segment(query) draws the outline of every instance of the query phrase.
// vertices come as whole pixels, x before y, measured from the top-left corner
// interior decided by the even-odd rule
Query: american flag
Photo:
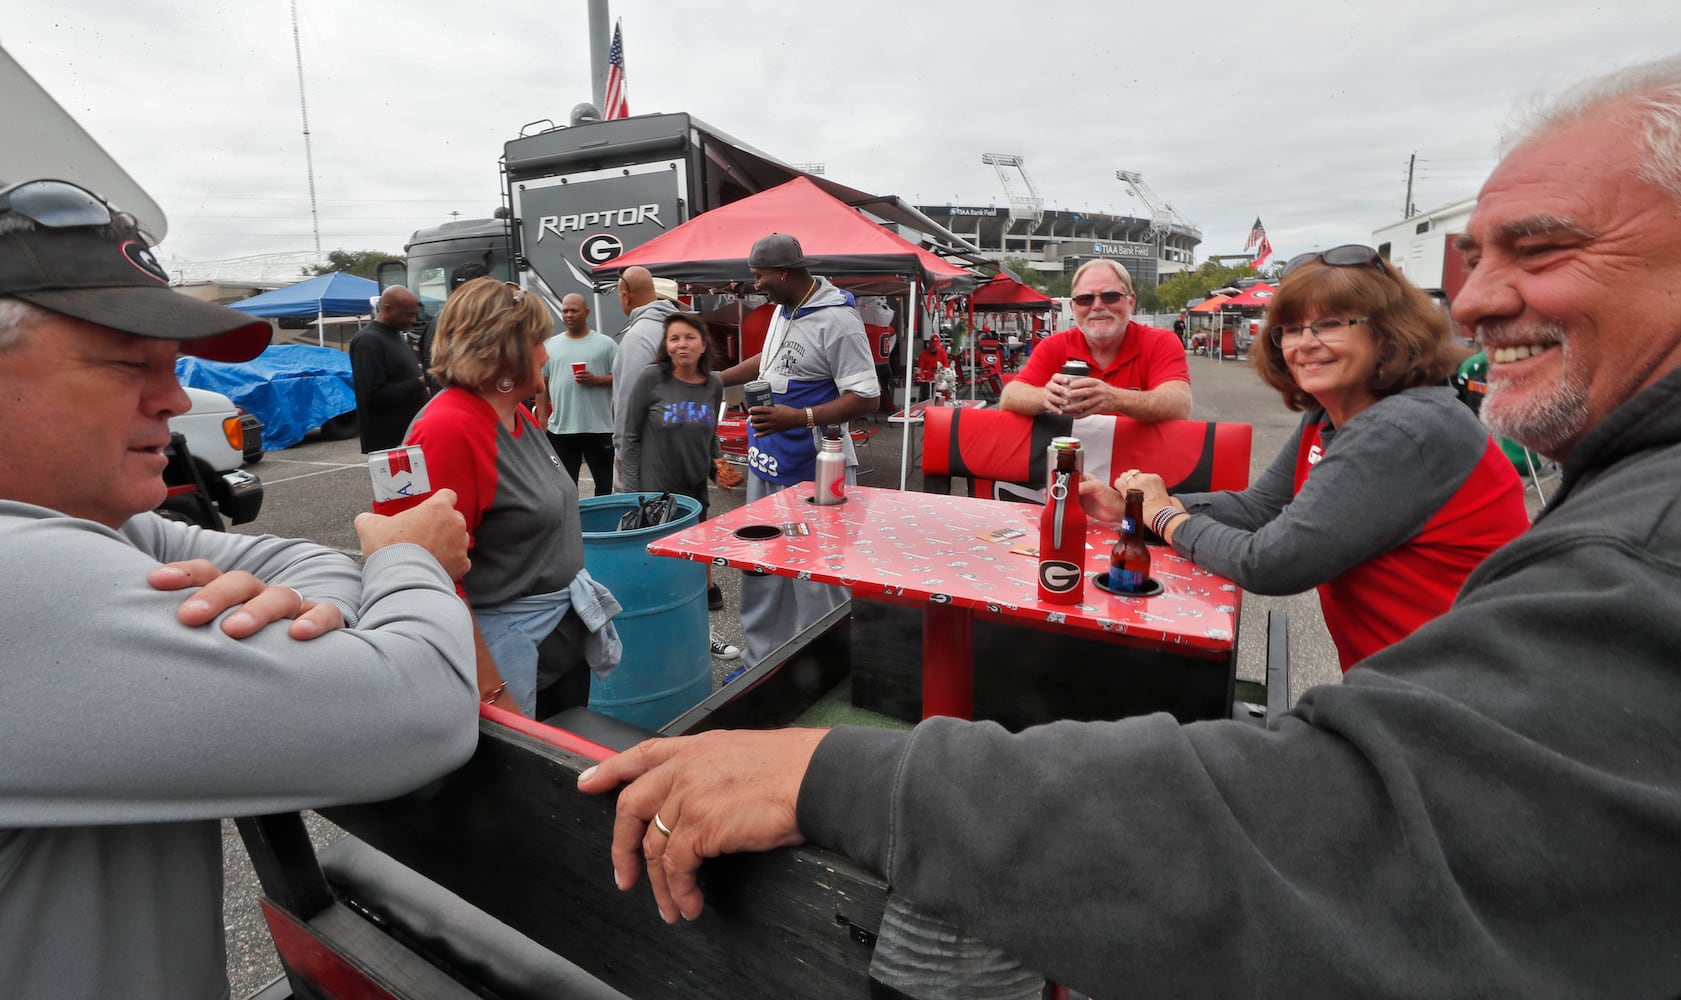
[[[608,77],[606,82],[604,120],[612,120],[629,116],[628,103],[626,95],[626,75],[624,61],[621,28],[616,21],[610,53]]]
[[[1258,216],[1249,234],[1248,239],[1244,248],[1246,252],[1254,248],[1259,244],[1264,243],[1266,239],[1266,233],[1261,220]]]

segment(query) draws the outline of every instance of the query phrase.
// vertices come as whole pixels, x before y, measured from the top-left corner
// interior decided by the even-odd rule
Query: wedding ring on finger
[[[668,838],[672,836],[672,830],[665,824],[657,813],[653,817],[653,826],[662,834]]]

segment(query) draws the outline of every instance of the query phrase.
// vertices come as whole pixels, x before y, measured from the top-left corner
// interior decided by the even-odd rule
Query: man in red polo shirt
[[[1048,337],[1034,349],[1022,371],[1004,389],[999,403],[1003,409],[1029,416],[1047,412],[1078,417],[1102,413],[1122,414],[1146,422],[1189,417],[1192,397],[1183,345],[1172,332],[1130,321],[1136,300],[1127,271],[1115,261],[1097,258],[1078,268],[1071,287],[1075,326]],[[1090,366],[1090,377],[1072,378],[1058,373],[1068,360],[1082,360]]]

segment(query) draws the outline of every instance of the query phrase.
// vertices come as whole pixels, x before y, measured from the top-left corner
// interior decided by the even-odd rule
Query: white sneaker
[[[712,635],[710,643],[711,656],[724,660],[733,660],[740,657],[741,649]]]

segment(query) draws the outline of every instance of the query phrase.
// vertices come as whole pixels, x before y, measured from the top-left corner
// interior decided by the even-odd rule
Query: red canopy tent
[[[750,281],[747,257],[753,242],[772,232],[788,233],[799,240],[813,272],[847,287],[868,283],[868,279],[905,278],[934,289],[957,293],[973,288],[974,274],[906,240],[826,192],[802,176],[698,216],[592,270],[598,282],[613,282],[626,267],[641,265],[657,276],[713,287]]]
[[[1222,306],[1231,301],[1230,297],[1218,295],[1209,298],[1195,306],[1190,307],[1186,312],[1204,314],[1218,312]]]
[[[971,399],[976,391],[975,362],[976,352],[983,347],[975,316],[977,312],[992,313],[1046,312],[1057,308],[1056,301],[1004,273],[998,273],[974,290],[968,300],[968,328],[971,332],[973,350],[968,351]],[[991,350],[996,354],[1000,349],[995,346]],[[991,327],[989,322],[987,335],[991,336]]]
[[[625,268],[641,265],[657,276],[708,288],[738,287],[752,282],[747,260],[753,242],[773,231],[793,235],[800,241],[810,271],[849,289],[879,293],[907,292],[908,311],[904,334],[905,368],[909,371],[920,301],[918,286],[951,294],[963,294],[974,288],[975,275],[908,241],[818,187],[810,179],[801,177],[704,213],[592,270],[598,284],[614,281]],[[905,486],[909,425],[904,422],[900,488]]]
[[[1233,307],[1243,309],[1259,309],[1263,310],[1270,306],[1273,297],[1275,293],[1273,286],[1258,282],[1246,289],[1240,294],[1229,299],[1225,304],[1228,308]]]
[[[970,297],[971,311],[1041,311],[1055,309],[1056,301],[1005,274],[999,273],[978,287]]]

